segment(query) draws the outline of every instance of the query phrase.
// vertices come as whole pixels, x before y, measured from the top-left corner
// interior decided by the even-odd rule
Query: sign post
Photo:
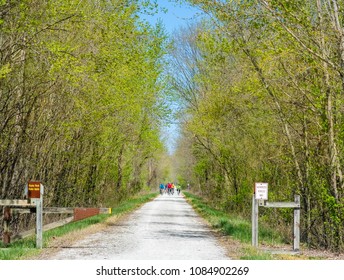
[[[252,199],[252,246],[257,247],[258,247],[258,206],[264,204],[264,201],[268,199],[268,183],[255,183],[254,189],[254,193]]]
[[[296,205],[296,207],[294,207],[294,238],[293,247],[294,251],[299,251],[300,249],[300,195],[295,195],[294,197],[294,201]]]
[[[29,199],[31,203],[36,205],[36,248],[42,249],[43,245],[43,199],[44,187],[40,182],[34,181],[29,181],[28,184],[28,199]]]
[[[259,206],[269,207],[276,208],[294,208],[294,230],[293,234],[294,239],[293,250],[297,252],[300,246],[300,196],[295,194],[294,202],[268,202],[268,183],[255,183],[254,192],[252,199],[252,246],[258,247],[258,210]]]
[[[257,247],[258,247],[258,204],[256,198],[255,200],[255,196],[253,193],[252,200],[252,246]]]

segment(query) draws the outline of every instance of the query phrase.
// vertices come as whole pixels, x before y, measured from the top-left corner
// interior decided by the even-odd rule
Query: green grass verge
[[[45,248],[49,242],[53,237],[57,237],[62,236],[73,231],[82,229],[94,224],[105,222],[109,217],[117,215],[121,215],[132,211],[140,206],[156,197],[158,193],[153,193],[144,195],[130,199],[121,203],[116,207],[112,208],[112,214],[102,214],[78,221],[69,223],[63,226],[53,229],[47,231],[43,233],[43,242]],[[34,236],[13,242],[5,248],[3,243],[0,241],[0,260],[10,260],[25,259],[25,257],[31,256],[40,252],[40,249],[36,249],[36,242],[35,236]]]
[[[269,253],[262,252],[250,246],[252,233],[251,222],[235,215],[231,215],[222,211],[217,210],[209,206],[203,199],[188,192],[184,192],[184,195],[196,211],[206,220],[210,223],[213,228],[217,229],[223,233],[242,243],[243,246],[241,259],[254,260],[262,260],[275,259],[273,255]],[[262,243],[272,245],[283,244],[283,238],[271,229],[260,226],[259,229],[259,241]]]

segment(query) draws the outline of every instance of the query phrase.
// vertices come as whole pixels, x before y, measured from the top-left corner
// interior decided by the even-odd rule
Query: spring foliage
[[[46,1],[2,1],[0,5],[0,136],[0,198],[21,198],[27,180],[40,180],[45,186],[45,204],[56,206],[93,206],[108,205],[140,191],[148,185],[155,185],[157,157],[163,150],[159,135],[159,126],[163,116],[159,108],[163,99],[161,95],[162,82],[158,78],[161,71],[162,57],[165,51],[165,37],[159,25],[152,27],[140,20],[138,14],[151,8],[146,2],[117,0],[109,1],[80,1],[68,0]]]
[[[178,36],[173,62],[176,67],[184,70],[178,75],[174,75],[173,84],[184,105],[183,137],[179,146],[178,157],[184,159],[186,166],[193,166],[193,186],[217,206],[249,216],[254,182],[269,182],[269,201],[291,201],[295,193],[302,196],[302,240],[310,246],[324,247],[339,251],[344,249],[343,239],[344,203],[343,158],[344,154],[343,135],[343,73],[344,69],[343,20],[343,1],[281,1],[189,1],[207,13],[207,20],[195,26],[191,26],[180,33],[185,43]],[[276,210],[264,210],[261,219],[286,232],[291,230],[292,212]],[[181,166],[180,174],[186,169]]]

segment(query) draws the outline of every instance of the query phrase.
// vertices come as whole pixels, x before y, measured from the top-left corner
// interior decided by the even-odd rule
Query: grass
[[[184,195],[194,208],[203,218],[209,222],[212,227],[218,230],[223,234],[231,237],[241,243],[240,259],[247,260],[266,260],[277,259],[273,254],[267,252],[263,252],[254,247],[250,246],[252,233],[251,222],[235,215],[231,215],[222,211],[217,210],[209,206],[203,199],[188,192],[184,192]],[[259,242],[271,246],[284,244],[283,239],[280,235],[273,230],[261,225],[259,227]]]
[[[140,206],[156,197],[157,193],[153,193],[145,195],[127,200],[121,203],[116,207],[112,208],[112,214],[102,214],[78,221],[69,223],[63,226],[43,232],[43,247],[47,246],[52,238],[62,236],[73,231],[79,230],[87,227],[91,225],[104,222],[111,216],[119,216],[132,211]],[[0,260],[16,260],[26,258],[24,257],[36,254],[40,252],[40,249],[36,249],[36,240],[34,236],[28,238],[22,239],[11,243],[5,248],[3,243],[0,241]]]

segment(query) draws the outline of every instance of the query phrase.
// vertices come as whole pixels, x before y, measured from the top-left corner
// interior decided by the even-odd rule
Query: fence
[[[36,248],[42,248],[43,240],[43,230],[46,230],[61,226],[70,222],[79,220],[103,213],[111,214],[111,208],[84,208],[80,207],[76,208],[66,207],[47,207],[43,208],[43,200],[44,186],[39,182],[29,182],[26,192],[28,196],[28,200],[14,199],[6,199],[0,200],[0,206],[3,206],[3,243],[6,245],[11,242],[11,235],[10,224],[13,214],[22,214],[27,213],[32,214],[36,214],[36,228],[12,236],[14,240],[27,237],[36,233]],[[50,213],[71,214],[72,216],[62,220],[43,226],[43,213],[45,214]]]

